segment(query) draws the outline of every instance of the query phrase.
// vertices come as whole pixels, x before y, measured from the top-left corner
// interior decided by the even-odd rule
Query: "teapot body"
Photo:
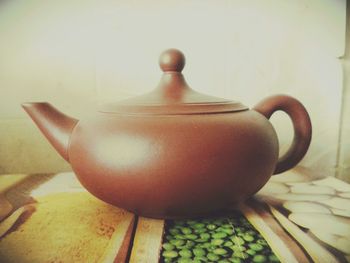
[[[238,112],[215,114],[171,115],[154,116],[107,114],[98,114],[86,120],[79,121],[72,133],[68,150],[69,160],[76,175],[85,188],[99,198],[109,203],[141,215],[156,218],[172,218],[200,216],[227,208],[255,193],[267,182],[274,170],[278,157],[278,142],[276,134],[270,122],[261,114],[251,109]]]
[[[170,49],[163,52],[159,60],[163,75],[156,89],[148,93],[104,106],[99,112],[87,119],[79,121],[64,114],[46,102],[23,103],[23,107],[49,141],[62,157],[69,162],[83,186],[94,195],[104,201],[143,216],[158,218],[174,218],[203,216],[226,209],[256,193],[268,180],[272,174],[282,173],[295,166],[304,156],[310,144],[312,131],[310,118],[304,106],[295,98],[285,95],[276,95],[264,99],[251,110],[239,102],[215,97],[200,93],[190,88],[181,72],[185,64],[185,57],[179,50]],[[283,156],[278,157],[278,142],[276,133],[268,119],[277,111],[285,111],[293,123],[294,135],[292,144]]]

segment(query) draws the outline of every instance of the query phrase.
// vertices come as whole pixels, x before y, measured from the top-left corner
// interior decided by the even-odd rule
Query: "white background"
[[[181,49],[188,59],[183,73],[191,87],[199,91],[221,97],[238,100],[251,107],[264,97],[277,93],[284,93],[294,96],[304,103],[312,118],[314,133],[311,148],[302,164],[320,171],[324,175],[333,175],[336,164],[343,80],[341,63],[338,58],[343,55],[345,42],[345,0],[289,0],[245,1],[241,0],[221,1],[84,1],[80,0],[44,1],[35,0],[27,1],[14,0],[1,2],[0,10],[0,173],[27,172],[47,172],[68,170],[69,166],[59,157],[20,107],[20,103],[26,101],[49,101],[66,113],[81,119],[97,108],[99,104],[116,100],[149,91],[156,86],[161,75],[157,62],[159,54],[166,48],[173,47]],[[285,114],[275,114],[272,120],[278,132],[282,151],[289,145],[292,135],[292,126]]]

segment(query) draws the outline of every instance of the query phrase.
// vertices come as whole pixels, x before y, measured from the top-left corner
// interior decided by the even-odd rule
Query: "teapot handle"
[[[273,113],[279,110],[283,111],[288,114],[292,121],[294,130],[294,136],[293,141],[290,147],[286,153],[278,159],[275,170],[273,174],[278,174],[290,169],[296,165],[304,156],[307,151],[310,144],[312,134],[312,130],[311,121],[308,113],[303,105],[299,101],[292,97],[285,95],[276,95],[267,98],[258,103],[253,109],[258,112],[262,114],[269,119]]]

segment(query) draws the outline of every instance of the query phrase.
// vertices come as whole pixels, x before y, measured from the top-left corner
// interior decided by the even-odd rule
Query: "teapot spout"
[[[53,146],[64,159],[69,162],[68,149],[71,132],[77,123],[79,121],[66,115],[59,111],[50,104],[45,102],[35,102],[33,103],[26,103],[20,104],[33,120],[41,131]]]

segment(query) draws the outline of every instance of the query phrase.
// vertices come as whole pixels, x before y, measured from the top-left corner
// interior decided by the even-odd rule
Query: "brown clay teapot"
[[[70,163],[79,180],[88,191],[102,200],[140,215],[157,218],[195,217],[222,210],[254,194],[267,182],[271,175],[283,172],[293,167],[302,159],[308,148],[311,138],[311,124],[309,116],[302,104],[294,98],[283,95],[272,96],[262,101],[251,110],[239,102],[221,99],[196,92],[188,86],[181,72],[185,63],[184,55],[176,49],[169,49],[162,53],[159,62],[164,73],[158,87],[150,93],[116,103],[107,105],[94,115],[87,119],[79,121],[63,114],[47,103],[23,103],[23,107],[57,151]],[[285,111],[291,118],[294,128],[294,139],[290,148],[284,156],[278,158],[279,147],[276,133],[268,119],[277,110]]]

